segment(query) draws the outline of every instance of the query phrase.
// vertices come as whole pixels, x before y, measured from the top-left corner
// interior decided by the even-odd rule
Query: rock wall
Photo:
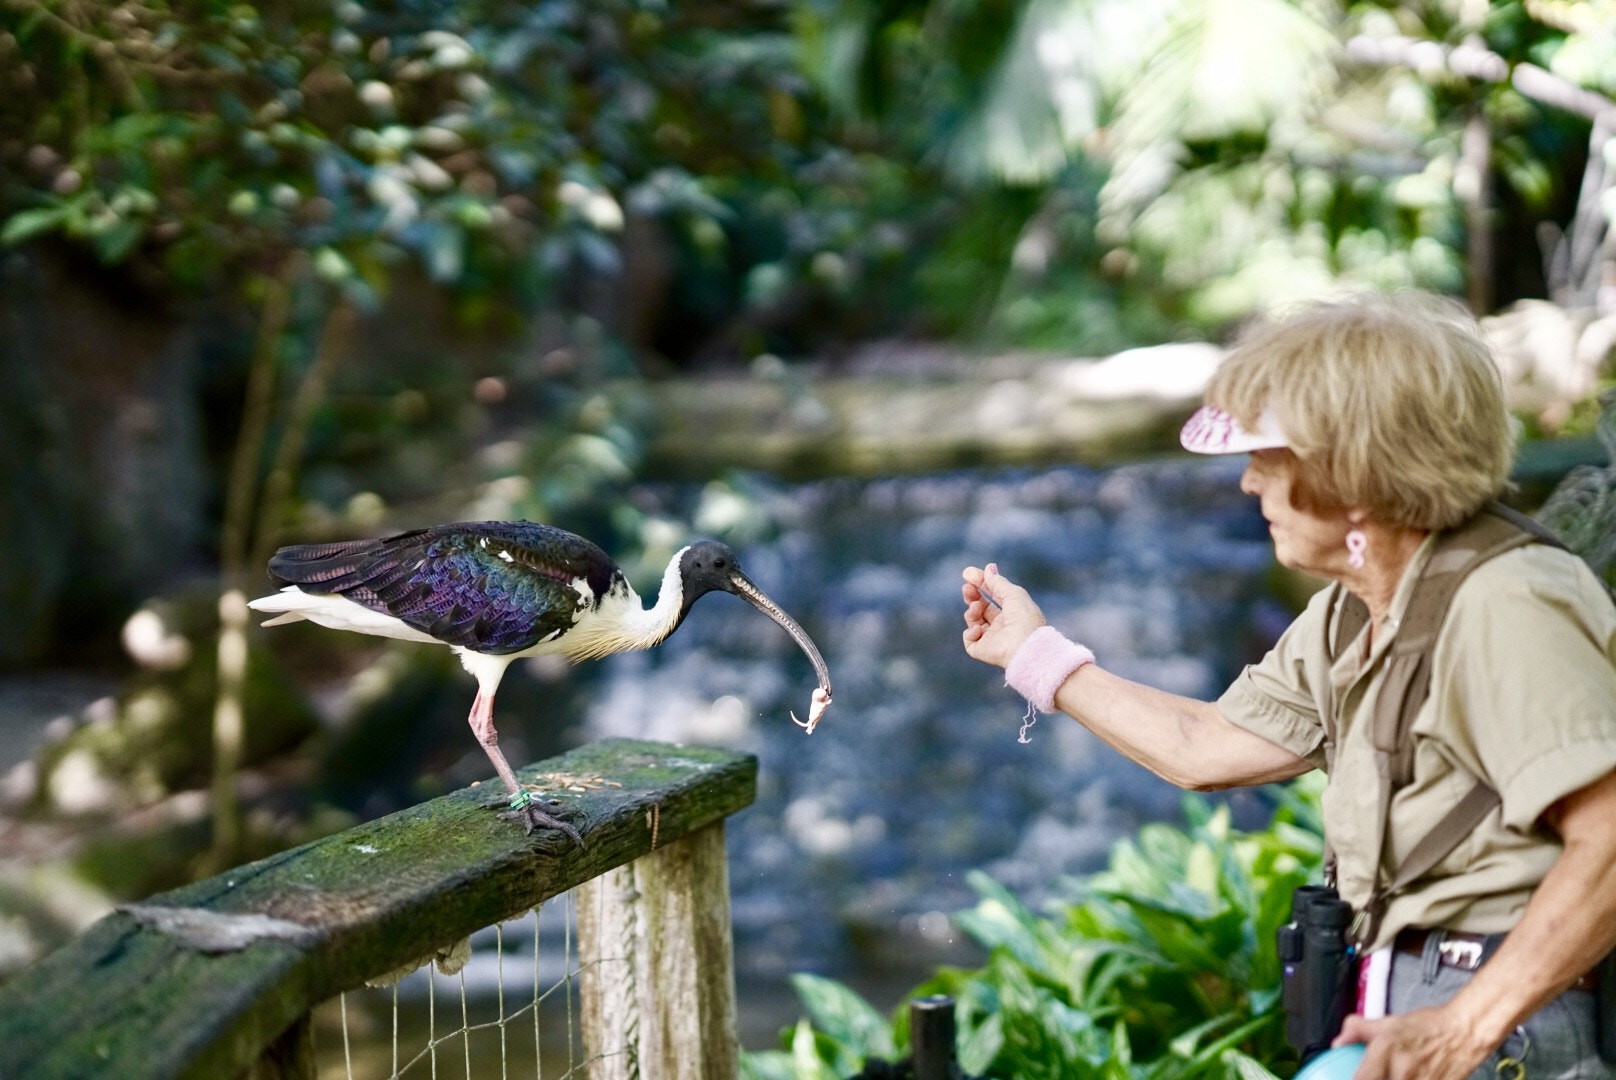
[[[204,563],[210,534],[209,495],[196,370],[221,350],[206,341],[194,322],[177,324],[80,282],[73,266],[53,259],[12,254],[0,262],[0,667],[22,665],[115,624],[135,601]]]

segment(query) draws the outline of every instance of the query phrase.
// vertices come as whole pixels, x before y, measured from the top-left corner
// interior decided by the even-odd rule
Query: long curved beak
[[[792,720],[811,733],[831,700],[831,683],[828,669],[818,649],[805,630],[745,576],[737,572],[728,579],[733,593],[750,603],[784,628],[803,650],[813,665],[819,680],[819,686],[813,694],[809,721],[799,721],[792,713]]]

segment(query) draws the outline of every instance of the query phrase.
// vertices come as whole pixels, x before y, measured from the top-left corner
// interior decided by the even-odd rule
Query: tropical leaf
[[[71,212],[67,206],[59,204],[17,212],[6,220],[4,227],[0,229],[0,244],[13,245],[22,243],[36,236],[58,228]]]
[[[1101,212],[1113,232],[1126,232],[1137,215],[1169,191],[1190,162],[1190,144],[1238,141],[1245,152],[1269,139],[1271,129],[1299,122],[1322,106],[1334,84],[1338,43],[1332,34],[1303,9],[1284,0],[1182,0],[1154,50],[1122,93],[1112,133],[1112,174],[1101,193]],[[1174,250],[1221,250],[1204,229],[1202,236],[1182,235]]]
[[[858,1063],[851,1061],[840,1047],[826,1047],[826,1041],[815,1033],[809,1021],[805,1018],[798,1023],[793,1031],[790,1044],[790,1053],[793,1071],[793,1080],[839,1080],[859,1067]],[[832,1057],[829,1063],[824,1059],[828,1056]]]
[[[995,178],[1014,184],[1045,183],[1065,166],[1072,154],[1098,127],[1103,106],[1100,68],[1107,46],[1095,35],[1095,11],[1108,5],[1080,0],[1032,0],[1022,8],[1014,30],[965,124],[953,139],[948,159],[952,172],[965,179]]]
[[[1266,132],[1270,125],[1315,107],[1333,85],[1338,44],[1332,34],[1303,9],[1285,0],[1182,0],[1156,49],[1149,57],[1137,79],[1124,91],[1117,119],[1117,136],[1122,145],[1164,142],[1199,142]]]
[[[742,1080],[797,1080],[793,1056],[789,1052],[772,1050],[745,1053],[741,1056],[739,1074]]]
[[[958,1061],[961,1069],[969,1075],[976,1075],[984,1072],[1001,1052],[1005,1044],[1002,1014],[994,1013],[986,1018],[981,1024],[974,1026],[960,1043],[958,1050]]]
[[[861,996],[840,983],[811,974],[796,974],[791,981],[818,1032],[841,1046],[858,1062],[872,1057],[892,1058],[896,1052],[890,1023]]]
[[[1229,1068],[1229,1080],[1280,1080],[1277,1076],[1251,1057],[1234,1049],[1225,1050],[1222,1059]]]

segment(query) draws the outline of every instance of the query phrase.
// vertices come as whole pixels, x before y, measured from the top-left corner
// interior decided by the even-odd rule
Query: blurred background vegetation
[[[0,963],[20,964],[79,921],[66,877],[42,891],[36,869],[67,851],[105,896],[134,896],[336,826],[373,804],[261,797],[321,782],[375,789],[356,764],[389,739],[355,722],[316,766],[300,753],[333,705],[335,678],[368,673],[340,704],[355,716],[389,693],[455,697],[451,662],[356,659],[326,637],[249,648],[242,599],[275,544],[454,518],[521,516],[586,531],[643,583],[698,524],[634,494],[635,482],[683,470],[660,446],[666,387],[693,378],[794,388],[894,367],[920,379],[992,380],[1000,356],[1102,357],[1142,345],[1224,340],[1253,312],[1337,287],[1424,288],[1455,295],[1488,321],[1528,436],[1581,434],[1596,451],[1556,512],[1610,566],[1611,483],[1593,434],[1615,334],[1616,4],[1613,0],[689,0],[234,0],[0,0],[0,673],[35,698],[53,693],[37,672],[69,672],[97,703],[41,735],[12,707],[0,714],[9,868],[0,891],[31,929]],[[720,483],[707,529],[745,538],[745,486]],[[807,395],[779,424],[837,434]],[[142,828],[108,839],[90,826],[113,805]],[[404,779],[393,800],[435,791]]]
[[[1519,336],[1559,334],[1565,358],[1522,349],[1556,428],[1593,391],[1612,333],[1608,231],[1616,5],[1597,1],[1322,3],[1281,0],[917,0],[713,3],[166,4],[8,0],[0,8],[0,239],[5,243],[5,489],[19,511],[5,514],[3,662],[17,665],[84,648],[184,560],[236,569],[288,527],[315,531],[369,490],[390,506],[507,477],[544,477],[515,501],[542,517],[609,502],[611,481],[637,469],[653,422],[633,388],[676,372],[837,363],[871,340],[942,341],[961,351],[1053,350],[1092,357],[1155,342],[1220,338],[1251,311],[1341,284],[1430,288],[1464,297],[1480,315],[1550,300],[1556,317],[1521,321]],[[531,440],[467,464],[503,414],[539,419]],[[101,571],[75,576],[68,561],[93,551]],[[147,398],[141,416],[119,411],[128,395]]]

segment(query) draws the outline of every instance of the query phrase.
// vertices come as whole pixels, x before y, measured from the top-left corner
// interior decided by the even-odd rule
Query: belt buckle
[[[1471,940],[1456,940],[1444,938],[1438,945],[1438,950],[1443,960],[1453,966],[1469,971],[1475,971],[1480,965],[1483,949],[1482,943]]]

